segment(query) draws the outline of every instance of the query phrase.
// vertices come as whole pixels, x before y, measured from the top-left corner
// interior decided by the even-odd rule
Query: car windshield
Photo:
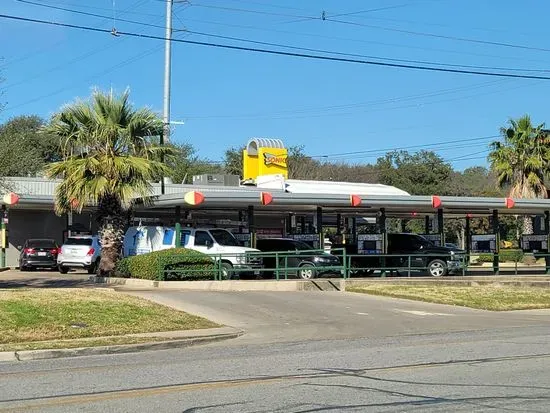
[[[64,245],[86,246],[91,246],[92,244],[92,239],[90,238],[68,238],[65,243]]]
[[[36,239],[34,240],[29,240],[27,244],[28,248],[56,248],[57,246],[54,240],[42,239],[44,240]]]
[[[210,233],[216,242],[218,244],[224,246],[241,246],[241,245],[237,239],[229,232],[225,230],[210,230]]]

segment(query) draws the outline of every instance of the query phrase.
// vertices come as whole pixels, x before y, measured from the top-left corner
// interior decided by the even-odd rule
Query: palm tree
[[[120,255],[126,222],[126,214],[137,197],[148,198],[152,192],[152,181],[158,180],[170,172],[162,161],[164,156],[171,153],[170,149],[158,144],[163,125],[161,119],[148,108],[134,109],[129,101],[129,90],[117,97],[110,93],[94,92],[89,102],[77,101],[62,108],[59,113],[55,114],[46,130],[60,138],[62,147],[63,159],[59,162],[51,164],[47,169],[48,177],[62,177],[62,181],[56,190],[56,213],[61,214],[73,211],[80,212],[87,205],[97,206],[99,229],[102,251],[98,274],[107,276],[111,274]]]
[[[547,198],[547,192],[544,179],[550,165],[550,147],[545,143],[542,131],[545,125],[533,126],[530,117],[526,115],[517,120],[510,119],[508,126],[500,129],[504,140],[491,143],[492,152],[488,155],[492,168],[497,173],[497,181],[499,186],[509,188],[509,196],[513,198]],[[529,234],[533,232],[531,217],[524,217],[524,233]]]

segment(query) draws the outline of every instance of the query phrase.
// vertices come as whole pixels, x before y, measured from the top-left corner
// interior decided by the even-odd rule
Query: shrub
[[[214,279],[214,271],[216,268],[214,261],[207,255],[196,251],[183,248],[174,248],[166,250],[157,251],[127,258],[128,262],[128,268],[131,278],[147,279],[152,280],[164,280],[169,281],[174,280],[197,280]]]
[[[114,274],[115,277],[126,278],[130,278],[131,274],[130,273],[129,265],[130,259],[128,258],[122,258],[117,262],[115,267]]]
[[[499,257],[499,262],[522,262],[524,255],[522,250],[514,250],[510,249],[508,250],[500,250]],[[477,259],[477,263],[488,262],[493,262],[493,254],[484,253],[479,255]]]
[[[524,258],[524,254],[522,250],[515,249],[509,249],[507,250],[502,250],[500,251],[499,258],[500,262],[522,262],[523,258]]]
[[[478,263],[493,262],[493,254],[489,254],[483,253],[485,254],[480,254],[477,259],[477,261]]]

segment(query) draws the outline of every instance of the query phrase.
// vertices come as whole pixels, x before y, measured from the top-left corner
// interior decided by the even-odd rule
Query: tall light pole
[[[163,144],[170,141],[170,102],[171,80],[171,52],[172,30],[172,18],[173,0],[166,0],[166,23],[165,46],[165,60],[164,83],[163,119],[163,135],[160,143]]]

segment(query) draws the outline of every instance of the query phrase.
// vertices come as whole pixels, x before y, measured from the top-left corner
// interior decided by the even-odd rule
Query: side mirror
[[[206,247],[208,248],[212,248],[213,246],[213,242],[211,240],[207,240],[205,243]]]
[[[16,248],[18,249],[16,250],[20,250],[18,251],[22,250],[23,247],[20,245],[19,244]]]

